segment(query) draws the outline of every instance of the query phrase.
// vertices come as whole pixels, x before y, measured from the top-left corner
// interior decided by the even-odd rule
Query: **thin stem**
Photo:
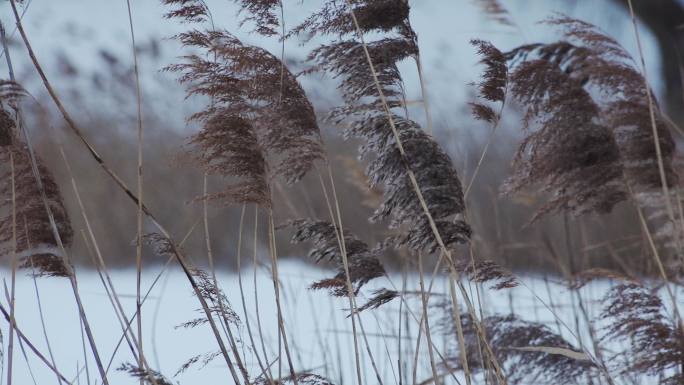
[[[15,332],[14,328],[15,320],[15,289],[16,281],[17,259],[17,239],[16,216],[16,187],[15,166],[13,153],[10,149],[11,186],[12,218],[12,242],[11,265],[11,286],[9,298],[10,314],[10,323],[8,343],[7,385],[11,385],[13,377],[13,363],[14,341],[14,336]]]
[[[272,377],[262,361],[256,345],[249,319],[245,296],[245,293],[242,280],[242,268],[241,264],[242,250],[242,241],[246,208],[246,204],[243,204],[241,211],[240,218],[237,251],[237,266],[236,266],[238,277],[238,282],[242,307],[245,318],[245,322],[251,346],[259,367],[264,376],[268,379],[270,385],[274,385]]]
[[[425,292],[425,288],[423,266],[423,260],[422,253],[419,251],[418,256],[419,280],[421,293],[422,310],[424,315],[425,330],[426,330],[425,334],[428,347],[428,354],[430,361],[431,369],[434,377],[435,385],[440,385],[440,378],[437,369],[434,357],[432,337],[431,335],[428,311],[428,306],[429,298]]]
[[[675,217],[665,169],[656,119],[656,109],[648,79],[648,73],[646,69],[645,57],[644,57],[640,35],[633,6],[632,0],[628,0],[629,9],[640,59],[641,69],[648,102],[649,112],[650,119],[660,178],[662,190],[669,218],[672,223],[674,233],[673,237],[678,249],[677,252],[680,259],[684,259],[681,241],[682,234]]]
[[[230,346],[237,365],[242,375],[246,385],[250,384],[249,376],[240,356],[235,339],[232,332],[219,285],[217,280],[210,235],[208,216],[208,204],[206,198],[203,202],[203,218],[205,238],[205,242],[207,250],[207,255],[212,276],[214,293],[219,309],[223,323],[223,326],[227,335]],[[208,178],[205,172],[203,182],[204,196],[206,197],[208,193]]]
[[[277,310],[278,326],[286,356],[291,377],[294,385],[298,385],[298,379],[294,367],[289,347],[283,316],[280,295],[280,290],[278,266],[277,252],[275,238],[275,228],[272,208],[268,208],[268,224],[270,248],[272,272],[272,277],[274,288],[276,306]]]
[[[48,337],[47,327],[45,322],[45,318],[43,310],[41,297],[37,281],[38,281],[34,264],[34,260],[30,259],[30,262],[32,274],[32,278],[36,300],[39,316],[41,323],[41,327],[45,343],[48,353],[50,360],[53,366],[56,367],[56,363],[49,338]],[[25,234],[29,248],[31,248],[29,235],[28,224],[25,217],[24,219],[24,228]],[[62,385],[62,380],[57,374],[57,379],[59,384]]]
[[[143,212],[142,208],[143,196],[143,131],[142,100],[136,44],[130,0],[126,0],[133,58],[136,92],[137,120],[137,143],[138,147],[137,160],[137,194],[139,198],[138,202],[137,219],[136,265],[136,306],[138,315],[137,319],[138,361],[138,367],[143,367],[142,363],[144,359],[143,346],[142,323],[141,294],[142,266],[142,247],[143,225]],[[142,377],[139,384],[143,384]]]
[[[16,320],[12,320],[9,313],[5,307],[0,303],[0,312],[8,323],[13,327],[18,338],[23,341],[36,356],[41,361],[54,373],[63,381],[68,384],[71,382],[63,375],[59,371],[35,346],[33,343],[31,343],[18,326]]]
[[[253,281],[255,304],[255,312],[258,332],[264,360],[265,363],[269,372],[269,376],[273,378],[270,369],[269,361],[264,339],[262,326],[261,322],[259,300],[257,278],[257,270],[258,262],[257,258],[258,248],[258,213],[259,207],[255,204],[254,223],[253,248]]]

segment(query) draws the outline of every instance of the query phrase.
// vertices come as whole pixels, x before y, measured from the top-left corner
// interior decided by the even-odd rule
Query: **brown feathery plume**
[[[409,23],[409,16],[410,8],[407,0],[377,0],[373,1],[363,0],[352,0],[353,10],[362,32],[389,32],[397,29],[403,37],[416,36]],[[292,29],[288,36],[307,34],[309,39],[318,34],[325,35],[344,35],[353,34],[356,30],[351,16],[345,2],[328,0],[319,11],[309,16],[304,22]]]
[[[180,74],[179,81],[187,86],[187,96],[199,95],[208,97],[210,101],[206,108],[189,118],[202,124],[202,131],[191,138],[190,142],[197,160],[208,173],[239,180],[220,192],[204,198],[224,200],[229,203],[245,203],[270,204],[269,177],[281,176],[289,183],[294,183],[303,177],[323,155],[319,129],[312,105],[294,75],[283,66],[281,60],[264,49],[244,44],[226,30],[193,30],[177,35],[177,39],[185,46],[197,49],[203,53],[184,56],[184,63],[168,66],[166,70]],[[197,21],[201,14],[191,13],[187,19],[182,12],[176,16],[187,21]],[[199,20],[210,18],[206,6]]]
[[[407,169],[414,173],[428,208],[447,246],[466,241],[470,235],[470,228],[463,219],[464,204],[461,183],[449,157],[416,122],[400,117],[399,112],[404,108],[404,91],[397,63],[418,54],[416,35],[408,22],[409,8],[406,0],[369,1],[357,0],[351,2],[362,33],[381,33],[387,37],[365,43],[375,69],[375,75],[371,72],[365,59],[364,45],[356,39],[346,37],[356,31],[345,2],[327,1],[322,9],[293,30],[290,34],[315,34],[339,35],[340,39],[311,51],[310,59],[318,64],[315,69],[326,70],[341,80],[339,87],[345,100],[345,105],[334,110],[329,118],[337,123],[347,120],[352,121],[344,135],[361,138],[365,142],[360,151],[362,157],[372,158],[366,172],[373,187],[381,187],[385,199],[373,216],[373,220],[389,219],[393,228],[406,226],[412,229],[392,238],[386,243],[396,247],[406,246],[416,250],[435,251],[438,246],[428,220],[409,179]],[[375,83],[376,77],[380,87],[405,151],[405,157],[399,151],[388,115]]]
[[[614,205],[626,199],[627,194],[623,184],[619,149],[610,129],[599,122],[600,109],[590,95],[582,86],[582,82],[569,76],[562,68],[543,59],[527,61],[516,66],[511,78],[513,96],[527,108],[523,129],[528,134],[520,146],[513,162],[513,176],[507,180],[503,190],[509,193],[514,192],[533,184],[541,184],[543,190],[552,194],[552,198],[539,210],[534,219],[551,212],[568,211],[576,215],[592,212],[606,213],[610,211]],[[533,119],[537,121],[538,129],[532,132],[529,127]]]
[[[511,19],[510,14],[507,9],[503,6],[499,0],[476,0],[476,3],[485,14],[493,20],[503,25],[509,26],[513,26],[515,25]]]
[[[174,384],[160,373],[156,371],[149,369],[142,368],[130,363],[124,363],[116,370],[128,373],[132,377],[136,379],[140,380],[149,385],[172,385]]]
[[[477,48],[477,52],[481,59],[480,63],[485,66],[480,82],[476,83],[479,97],[487,101],[503,104],[506,98],[508,79],[508,69],[506,56],[491,43],[483,40],[474,39],[469,42]],[[471,105],[473,116],[477,119],[493,124],[500,120],[500,113],[496,113],[491,106],[474,101]]]
[[[510,65],[514,68],[509,80],[513,96],[527,108],[524,127],[528,134],[519,149],[513,163],[515,174],[507,183],[505,191],[512,192],[532,183],[542,184],[554,197],[536,216],[553,211],[569,211],[577,215],[589,212],[609,212],[615,204],[627,199],[628,184],[635,191],[640,205],[648,206],[649,202],[638,195],[650,192],[661,184],[651,125],[647,92],[643,78],[629,54],[614,40],[589,23],[562,16],[547,20],[547,24],[562,27],[565,40],[549,44],[532,44],[519,47],[507,53]],[[658,109],[657,122],[667,182],[670,186],[677,180],[671,165],[675,145]],[[528,131],[533,120],[539,128],[533,132]]]
[[[210,303],[210,312],[220,319],[224,319],[227,324],[238,326],[241,324],[239,316],[233,310],[230,302],[223,291],[215,285],[214,281],[209,274],[202,270],[196,268],[192,270],[193,277],[196,279],[200,294],[206,300]],[[201,317],[185,322],[178,326],[182,328],[193,328],[197,326],[205,324],[209,322],[204,313],[203,309],[198,309],[197,312],[202,313]]]
[[[197,293],[207,301],[209,312],[219,318],[224,320],[226,325],[232,325],[239,326],[241,323],[239,316],[233,311],[232,306],[226,295],[220,288],[216,286],[215,282],[209,274],[198,268],[194,268],[189,271],[197,284]],[[167,237],[157,233],[145,234],[142,238],[144,244],[149,245],[158,256],[171,256],[174,252],[173,246]],[[195,327],[209,322],[203,309],[196,310],[204,315],[203,316],[184,323],[178,326],[184,328]]]
[[[159,233],[151,233],[143,235],[142,240],[143,244],[151,247],[155,254],[161,256],[170,257],[174,255],[174,248],[168,238],[163,235]]]
[[[529,383],[541,384],[574,383],[580,376],[594,374],[595,365],[586,354],[578,350],[561,336],[553,332],[544,324],[522,320],[515,315],[502,316],[496,315],[483,318],[482,324],[493,352],[505,369],[507,382],[512,384]],[[476,332],[470,314],[461,314],[462,327],[467,353],[469,369],[474,373],[484,370],[481,360]],[[450,349],[445,370],[462,370],[458,344]],[[453,312],[448,311],[440,324],[443,330],[451,335],[456,332],[454,328]]]
[[[197,284],[197,290],[195,293],[203,298],[208,304],[208,312],[203,308],[195,310],[200,314],[198,317],[182,323],[175,328],[194,328],[210,323],[209,317],[220,320],[225,332],[229,335],[231,345],[231,349],[235,358],[235,365],[239,370],[246,382],[249,382],[249,375],[243,364],[238,352],[238,346],[233,337],[232,328],[239,328],[241,324],[240,318],[233,309],[230,302],[215,280],[209,273],[197,268],[195,268],[190,271]],[[201,367],[205,366],[215,359],[221,356],[222,352],[219,350],[194,356],[187,360],[177,371],[174,375],[174,377],[183,372],[193,365],[201,362]]]
[[[331,295],[340,297],[349,295],[338,235],[334,225],[328,222],[301,219],[292,221],[280,226],[279,229],[293,227],[295,232],[291,239],[292,243],[311,242],[313,246],[307,255],[316,262],[326,261],[333,262],[337,265],[337,273],[334,277],[321,280],[312,284],[310,288],[315,290],[328,289]],[[374,279],[385,275],[385,270],[378,258],[378,251],[370,249],[366,243],[355,237],[345,228],[344,233],[344,239],[349,270],[349,279],[353,287],[354,295],[358,294],[362,286]]]
[[[49,276],[65,277],[70,274],[61,251],[55,240],[40,190],[37,184],[31,165],[31,159],[28,148],[11,132],[10,144],[0,147],[0,181],[0,194],[3,198],[0,207],[5,208],[12,204],[11,196],[12,192],[11,182],[12,178],[9,164],[12,158],[15,167],[16,213],[18,231],[16,248],[18,255],[22,257],[21,268],[34,269],[35,274]],[[62,241],[65,246],[69,245],[73,237],[73,232],[68,214],[64,206],[60,191],[50,172],[41,160],[36,157],[36,162],[42,181],[45,197],[51,209]],[[5,215],[0,218],[0,254],[6,255],[12,247],[12,215]],[[14,123],[4,109],[3,116],[10,119],[2,122],[11,125],[4,127],[9,131],[14,131]]]
[[[200,354],[192,357],[182,364],[181,366],[173,376],[176,377],[185,372],[190,368],[199,364],[198,371],[204,368],[216,358],[221,355],[221,352],[210,352],[208,353]]]
[[[475,39],[470,42],[477,49],[477,53],[481,57],[480,64],[484,65],[485,69],[479,82],[474,84],[478,90],[478,98],[489,103],[479,101],[470,103],[472,115],[478,120],[489,123],[491,130],[486,143],[483,149],[472,176],[463,195],[467,197],[473,185],[487,154],[488,150],[501,121],[503,111],[506,105],[506,101],[508,88],[508,67],[505,55],[493,45],[489,42]],[[493,110],[492,103],[499,103],[498,111]]]
[[[171,11],[165,13],[164,17],[168,19],[178,19],[187,23],[193,23],[202,22],[210,19],[209,9],[203,0],[162,0],[162,4],[171,7]]]
[[[561,26],[566,39],[574,39],[590,50],[589,55],[572,49],[568,56],[570,72],[577,72],[573,77],[585,79],[590,84],[594,84],[606,99],[602,112],[607,113],[607,120],[614,133],[622,154],[625,171],[630,182],[637,188],[660,187],[661,181],[657,173],[657,164],[650,118],[648,97],[644,79],[633,59],[621,45],[591,24],[563,16],[547,20],[550,25]],[[677,178],[671,166],[674,152],[674,141],[656,102],[656,117],[658,134],[665,164],[666,181],[669,186],[673,186]]]
[[[247,13],[246,17],[240,23],[241,26],[246,23],[253,23],[255,27],[253,32],[266,36],[272,36],[280,34],[276,29],[280,24],[278,15],[276,14],[277,8],[280,8],[282,0],[234,0],[240,7],[241,11]]]
[[[671,322],[665,318],[665,307],[656,292],[636,283],[623,283],[612,288],[605,296],[603,300],[605,305],[601,315],[602,319],[608,321],[604,329],[603,340],[622,341],[628,344],[630,351],[624,353],[630,356],[629,364],[618,366],[624,373],[666,376],[662,378],[660,383],[668,385],[681,384],[684,379],[684,375],[678,369],[684,361],[684,330],[680,327],[673,327]],[[622,360],[612,360],[618,363]]]
[[[490,288],[494,290],[510,289],[518,286],[519,282],[513,274],[505,269],[503,267],[492,261],[485,260],[476,262],[468,261],[463,262],[457,265],[457,269],[464,274],[471,281],[477,283],[490,283],[493,285]]]
[[[390,302],[396,298],[400,297],[400,293],[396,291],[383,288],[373,292],[373,296],[364,304],[356,309],[356,312],[361,312],[365,310],[372,309],[376,309]]]
[[[326,378],[316,374],[310,373],[295,373],[296,380],[291,376],[279,379],[267,379],[262,376],[255,380],[255,385],[279,385],[294,384],[296,383],[306,385],[334,385],[331,381]]]
[[[13,142],[14,128],[15,127],[13,118],[3,109],[0,109],[0,147],[10,146]]]

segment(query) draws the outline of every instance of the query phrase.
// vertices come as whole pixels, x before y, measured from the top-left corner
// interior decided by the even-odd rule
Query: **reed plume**
[[[486,102],[504,104],[507,96],[508,80],[508,65],[505,55],[491,43],[483,40],[474,39],[470,42],[477,50],[477,52],[481,59],[480,63],[486,68],[481,76],[481,80],[475,84],[477,88],[479,98]],[[477,119],[496,125],[501,118],[501,112],[495,112],[491,105],[479,101],[470,103],[473,116]]]
[[[561,28],[564,40],[547,44],[529,44],[511,50],[506,55],[512,70],[509,80],[513,97],[526,108],[523,129],[526,135],[513,161],[514,174],[507,182],[503,190],[510,193],[535,183],[545,187],[541,188],[552,195],[551,200],[539,210],[535,218],[550,212],[568,211],[576,215],[592,212],[607,213],[618,203],[627,199],[629,186],[638,192],[646,192],[661,185],[649,112],[649,104],[643,78],[633,60],[621,45],[591,24],[562,16],[545,21],[549,25]],[[658,129],[668,185],[674,183],[676,176],[671,166],[674,143],[658,112]]]
[[[507,316],[497,315],[486,317],[481,321],[490,346],[497,359],[503,366],[507,381],[512,384],[529,383],[547,384],[564,383],[573,383],[581,376],[594,374],[595,365],[589,358],[561,336],[553,332],[543,324],[524,320],[512,314]],[[475,373],[485,371],[487,366],[482,363],[478,337],[470,315],[462,312],[461,319],[466,351],[470,370]],[[458,345],[454,345],[450,350],[445,370],[463,370]],[[456,332],[452,311],[444,312],[446,316],[441,322],[442,330],[454,336]]]
[[[324,221],[302,220],[290,221],[279,228],[292,227],[295,231],[292,237],[292,243],[310,242],[314,244],[307,255],[316,262],[326,261],[335,263],[337,267],[337,273],[334,277],[321,280],[312,284],[310,288],[314,290],[327,289],[331,295],[340,297],[349,295],[338,232],[334,225],[329,222]],[[362,286],[374,279],[386,275],[385,270],[378,258],[378,250],[373,250],[364,242],[352,235],[346,228],[344,234],[344,243],[349,271],[349,279],[352,285],[353,294],[357,295]]]
[[[215,282],[209,274],[201,269],[196,268],[192,270],[192,274],[196,281],[198,286],[200,295],[210,304],[209,308],[211,313],[219,319],[223,319],[226,325],[240,326],[241,322],[239,316],[234,311],[230,302],[224,292],[217,286]],[[183,323],[178,327],[187,328],[193,328],[208,323],[209,321],[203,309],[197,309],[197,312],[202,314],[202,316]]]
[[[36,166],[42,182],[42,190],[39,188],[33,168],[31,155],[27,146],[19,137],[19,132],[14,119],[5,106],[0,111],[0,194],[2,198],[0,206],[5,213],[0,219],[0,254],[7,255],[16,247],[16,252],[21,258],[20,267],[30,269],[38,275],[64,277],[69,276],[70,270],[65,264],[64,255],[55,238],[45,205],[46,201],[52,212],[57,229],[64,245],[68,247],[73,237],[73,232],[68,214],[65,208],[59,188],[50,171],[39,158],[35,157]],[[13,182],[16,198],[16,224],[11,214]],[[2,81],[4,91],[11,82],[12,93],[18,93],[21,87],[12,82]],[[16,245],[13,244],[13,229],[16,225]],[[6,92],[2,92],[4,102],[8,101]]]
[[[163,0],[162,3],[172,8],[163,16],[168,19],[177,19],[183,22],[192,23],[202,22],[208,20],[210,16],[209,14],[209,10],[206,4],[203,0]]]
[[[167,70],[179,74],[179,81],[187,87],[188,97],[198,95],[208,97],[210,103],[202,110],[192,115],[189,120],[199,122],[203,129],[191,138],[189,143],[197,161],[208,173],[222,176],[230,181],[224,190],[203,198],[231,203],[254,203],[268,206],[270,202],[269,184],[272,178],[281,177],[288,183],[298,182],[317,162],[324,157],[318,125],[312,106],[296,78],[276,56],[261,48],[244,44],[229,32],[213,28],[202,30],[194,29],[176,36],[185,47],[193,48],[202,53],[183,56],[183,63],[167,66]],[[183,2],[184,8],[176,8],[166,15],[188,22],[206,21],[211,16],[203,2]],[[168,1],[168,5],[177,5],[175,1]]]
[[[491,284],[490,289],[497,290],[508,289],[513,288],[519,285],[519,282],[513,274],[502,267],[493,261],[485,260],[483,261],[467,261],[457,264],[456,268],[465,275],[463,276],[472,282],[481,284],[486,283]]]
[[[333,385],[335,384],[328,379],[319,375],[311,373],[302,372],[295,374],[294,379],[292,375],[290,376],[279,379],[268,379],[263,377],[259,377],[255,382],[256,385],[261,385],[272,384],[279,385],[294,384],[296,383],[306,385]]]
[[[240,24],[250,23],[254,25],[254,32],[266,36],[274,36],[280,33],[275,29],[280,26],[280,19],[276,12],[282,6],[281,1],[283,0],[233,0],[240,6],[241,12],[246,13]]]
[[[409,6],[406,0],[350,1],[362,34],[382,37],[373,41],[361,41],[351,35],[357,31],[345,2],[330,1],[293,30],[290,35],[307,33],[311,37],[319,34],[339,36],[335,41],[312,50],[309,59],[317,64],[313,70],[325,70],[340,80],[339,88],[345,101],[345,105],[335,109],[328,118],[334,122],[349,121],[349,128],[345,130],[345,136],[361,138],[364,143],[360,148],[360,156],[370,160],[366,171],[372,187],[380,187],[384,195],[384,200],[371,219],[376,221],[389,219],[391,228],[404,230],[387,240],[388,245],[434,252],[438,247],[433,231],[408,176],[408,169],[414,173],[427,207],[447,247],[467,241],[472,230],[463,219],[464,203],[461,183],[449,157],[429,135],[416,122],[401,116],[405,106],[402,79],[397,63],[405,59],[418,56],[417,37],[409,22]],[[366,47],[376,71],[371,71],[366,60]],[[393,129],[393,125],[404,148],[404,155],[399,149]],[[377,79],[381,93],[376,86]]]
[[[684,331],[681,326],[681,320],[677,317],[674,323],[666,317],[666,309],[656,291],[634,282],[626,282],[618,285],[610,289],[603,299],[604,307],[600,317],[608,323],[603,329],[602,341],[618,341],[625,342],[629,350],[621,353],[617,353],[615,357],[624,354],[630,357],[629,364],[620,364],[615,368],[624,373],[636,374],[657,375],[663,376],[660,383],[669,385],[680,384],[684,379],[684,375],[678,370],[684,362]],[[611,362],[622,362],[616,359]]]
[[[142,368],[130,363],[125,363],[116,369],[119,371],[128,373],[131,377],[136,379],[148,385],[172,385],[174,384],[160,373],[156,371],[149,369]]]

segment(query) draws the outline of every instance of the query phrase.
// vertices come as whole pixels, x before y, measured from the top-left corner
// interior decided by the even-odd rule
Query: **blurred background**
[[[558,12],[596,24],[639,57],[626,0],[507,0],[500,2],[508,9],[510,23],[502,23],[484,11],[485,0],[420,0],[412,2],[412,24],[418,33],[437,140],[451,156],[465,184],[470,180],[491,129],[471,117],[467,103],[475,97],[473,83],[482,69],[468,40],[475,38],[490,40],[503,51],[525,43],[560,39],[553,29],[537,23]],[[132,54],[125,0],[26,0],[22,8],[26,30],[41,63],[67,107],[107,162],[133,187],[136,182],[136,104]],[[494,260],[516,271],[554,271],[571,261],[584,267],[611,267],[629,271],[649,272],[651,267],[634,208],[625,203],[606,216],[591,215],[578,218],[556,216],[529,223],[536,208],[544,202],[534,186],[515,196],[502,196],[499,189],[508,176],[512,155],[520,140],[521,112],[512,103],[506,110],[502,127],[497,131],[466,204],[481,257]],[[186,124],[186,117],[200,108],[201,101],[188,99],[173,75],[161,70],[186,53],[171,37],[187,27],[162,18],[165,10],[158,0],[133,0],[132,4],[142,85],[145,139],[144,188],[145,201],[179,240],[189,235],[185,248],[202,265],[206,254],[201,226],[191,231],[201,218],[201,204],[192,200],[203,193],[203,173],[188,162],[183,145],[197,127]],[[0,2],[0,18],[11,38],[10,51],[20,81],[32,96],[25,101],[31,134],[41,156],[57,176],[77,233],[73,254],[74,260],[87,266],[91,261],[79,232],[84,228],[58,148],[63,145],[74,171],[100,245],[111,266],[131,266],[135,261],[136,208],[109,180],[64,125],[43,88],[14,27],[9,2]],[[385,224],[370,224],[368,218],[379,201],[378,191],[369,190],[356,151],[356,143],[342,140],[339,128],[324,122],[327,111],[342,103],[333,79],[317,74],[300,78],[317,111],[337,181],[344,224],[373,245],[387,233]],[[660,103],[677,125],[684,125],[684,96],[681,55],[684,51],[684,2],[677,0],[634,0],[642,38],[648,74]],[[276,186],[276,221],[304,217],[327,219],[329,215],[315,174],[293,187]],[[216,259],[227,268],[234,268],[241,207],[214,206],[209,212]],[[237,7],[229,0],[207,0],[216,22],[248,43],[258,45],[280,54],[278,38],[268,40],[240,29]],[[293,73],[309,68],[305,55],[321,41],[305,42],[293,39],[285,42],[285,59]],[[410,110],[415,120],[421,121],[420,88],[413,64],[402,67],[408,100],[416,102]],[[292,28],[318,5],[318,1],[285,0],[285,23]],[[283,257],[304,258],[305,250],[288,245],[289,234],[280,234],[279,252]],[[247,207],[245,229],[253,228],[254,208]],[[385,265],[399,267],[399,257],[387,254]],[[162,262],[148,249],[145,264]],[[4,59],[0,63],[0,78],[8,76]],[[211,180],[210,189],[220,189],[222,180]],[[244,242],[252,242],[253,234],[245,230]]]

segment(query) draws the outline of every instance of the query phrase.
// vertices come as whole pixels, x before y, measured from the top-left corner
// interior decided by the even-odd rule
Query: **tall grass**
[[[136,207],[136,310],[128,316],[110,274],[68,158],[74,155],[59,146],[86,229],[82,233],[121,329],[119,342],[106,366],[89,324],[69,250],[75,235],[57,182],[33,148],[23,115],[26,94],[14,76],[4,28],[0,28],[10,74],[0,85],[0,195],[0,252],[11,257],[11,282],[2,311],[8,325],[6,384],[15,382],[15,341],[29,350],[64,383],[72,383],[56,365],[48,342],[50,360],[23,334],[15,315],[16,269],[29,268],[36,274],[69,279],[90,355],[84,356],[86,377],[90,381],[88,362],[94,359],[102,385],[108,382],[118,349],[125,341],[131,357],[117,366],[140,383],[163,385],[173,383],[149,363],[145,350],[142,318],[146,298],[165,271],[161,271],[143,295],[143,257],[146,243],[159,255],[178,263],[199,304],[200,315],[180,325],[185,328],[210,327],[213,350],[191,356],[175,375],[220,357],[227,370],[224,380],[239,385],[265,384],[328,385],[336,381],[301,365],[301,342],[292,335],[277,233],[291,234],[292,243],[309,245],[310,260],[335,265],[334,275],[311,283],[309,287],[346,300],[349,306],[338,316],[351,327],[355,373],[338,379],[349,383],[474,384],[573,383],[637,384],[649,380],[668,385],[684,382],[684,331],[678,301],[684,230],[675,159],[676,146],[665,115],[650,88],[637,25],[632,19],[640,56],[636,61],[620,43],[592,24],[558,14],[544,22],[560,36],[556,42],[526,44],[505,51],[484,40],[471,40],[485,70],[475,86],[476,101],[470,104],[474,119],[490,125],[490,133],[464,189],[457,165],[436,139],[427,79],[408,0],[326,0],[305,20],[288,31],[284,17],[287,4],[279,0],[235,0],[241,11],[241,25],[262,38],[281,42],[279,56],[259,46],[246,43],[221,26],[203,0],[162,0],[168,21],[188,27],[175,37],[187,52],[164,70],[175,75],[189,98],[203,103],[187,120],[199,127],[183,145],[181,159],[199,170],[203,192],[193,200],[203,211],[182,242],[176,240],[144,201],[143,101],[131,3],[126,0],[134,69],[137,131],[136,190],[130,189],[81,128],[47,76],[24,30],[17,0],[9,0],[18,32],[46,91],[86,153]],[[527,213],[531,224],[556,215],[564,220],[562,240],[543,239],[544,251],[557,266],[571,299],[574,325],[561,317],[548,290],[549,304],[538,291],[485,255],[472,202],[473,187],[498,132],[515,110],[522,111],[521,135],[502,194],[530,193],[545,204]],[[649,258],[657,265],[657,273],[587,269],[578,258],[587,253],[582,222],[608,213],[626,203],[638,216]],[[347,207],[359,204],[338,193],[335,163],[319,125],[325,121],[344,128],[344,136],[356,141],[365,177],[357,176],[375,210],[368,219],[382,229],[374,245],[348,227]],[[209,219],[209,207],[240,207],[237,253],[239,293],[244,320],[235,311],[216,274],[217,260]],[[277,198],[284,186],[296,186],[316,177],[321,192],[303,190],[325,208],[326,218],[289,218],[281,224],[274,211],[285,204],[296,215],[292,202]],[[513,309],[487,308],[485,292],[504,293],[520,286],[553,315],[556,329],[527,318]],[[298,76],[322,71],[336,79],[343,103],[325,117],[319,117]],[[390,362],[389,348],[373,349],[367,321],[398,301],[398,362]],[[298,75],[285,60],[285,42],[298,36],[308,46],[316,36],[325,42],[309,51],[310,69]],[[413,60],[420,84],[424,128],[409,109],[401,63]],[[242,279],[243,230],[253,236],[254,304],[248,304]],[[258,267],[264,264],[273,284],[273,306],[261,307],[256,281]],[[609,280],[613,283],[600,300],[601,312],[597,316],[582,289],[595,280]],[[186,238],[202,222],[206,263],[182,249]],[[399,289],[389,272],[388,261],[419,273],[417,288],[408,288],[406,275]],[[514,27],[512,17],[497,0],[480,2],[494,21]],[[265,311],[275,313],[277,340],[269,347],[261,318]],[[581,248],[573,240],[573,229],[583,234]],[[628,266],[612,248],[610,252],[620,266]],[[387,376],[383,367],[394,367],[399,375]],[[434,284],[442,277],[447,282],[443,292]],[[565,241],[565,254],[555,250],[558,241]],[[407,342],[402,341],[402,333],[416,333]],[[248,334],[248,344],[241,339],[244,324]],[[374,371],[370,380],[364,372],[367,365]],[[254,306],[256,325],[252,324],[250,306]],[[666,287],[667,301],[656,290]],[[248,364],[253,353],[259,367]]]

